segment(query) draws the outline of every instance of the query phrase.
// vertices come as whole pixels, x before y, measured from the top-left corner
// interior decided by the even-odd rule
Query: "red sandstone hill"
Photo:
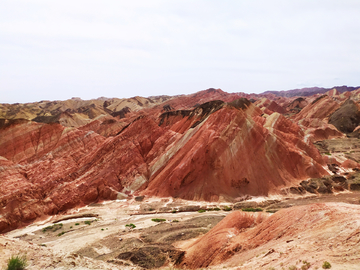
[[[248,194],[253,195],[266,195],[278,193],[281,188],[297,182],[297,180],[312,177],[317,177],[328,174],[323,168],[325,164],[318,152],[312,144],[304,143],[304,134],[298,126],[278,113],[274,113],[266,119],[260,117],[260,110],[249,102],[245,108],[241,109],[225,104],[218,108],[202,121],[196,120],[202,115],[196,114],[187,116],[180,120],[182,122],[181,126],[194,126],[194,122],[199,124],[194,127],[181,132],[182,135],[178,141],[166,149],[166,159],[156,162],[151,176],[145,185],[145,189],[142,193],[147,195],[179,197],[194,200],[217,200],[221,197],[232,198]],[[168,121],[171,125],[169,129],[178,130],[178,122],[170,120],[170,115]]]
[[[230,94],[218,89],[210,89],[190,95],[123,99],[100,99],[89,101],[74,99],[65,101],[41,102],[29,104],[0,104],[0,137],[0,232],[8,231],[42,217],[101,200],[111,200],[141,194],[152,196],[170,196],[193,200],[230,200],[243,195],[267,195],[280,193],[283,188],[297,185],[303,180],[329,174],[326,161],[309,139],[345,136],[333,126],[327,123],[327,118],[344,102],[333,90],[332,97],[312,97],[302,100],[279,98],[271,94],[263,96],[238,93]],[[289,106],[301,111],[288,119],[286,113]],[[247,99],[267,98],[262,102],[252,103]],[[357,92],[349,97],[356,100]],[[318,119],[309,122],[305,119]]]
[[[246,213],[237,211],[230,214],[220,222],[211,230],[192,244],[187,250],[181,266],[187,269],[203,268],[208,266],[221,264],[225,267],[236,267],[241,266],[243,262],[248,262],[240,269],[261,269],[278,268],[297,264],[300,258],[301,265],[306,260],[315,269],[319,268],[325,260],[331,260],[335,269],[357,269],[353,266],[360,263],[358,254],[360,233],[358,223],[360,216],[359,205],[355,205],[339,203],[329,203],[325,204],[315,204],[284,209],[270,216],[263,213]],[[310,268],[297,268],[301,270]],[[346,264],[349,259],[349,265]]]

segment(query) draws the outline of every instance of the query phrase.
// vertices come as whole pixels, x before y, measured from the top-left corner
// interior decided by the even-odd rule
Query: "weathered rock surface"
[[[338,130],[344,133],[349,133],[353,132],[356,127],[360,124],[360,112],[359,107],[353,100],[349,99],[348,98],[341,106],[341,107],[332,114],[329,119],[329,123],[334,125]]]
[[[267,114],[270,114],[274,112],[283,113],[287,112],[286,111],[284,108],[279,105],[274,101],[272,101],[266,98],[263,98],[254,103],[254,105],[255,105],[262,109],[263,112]]]
[[[304,107],[308,105],[308,101],[304,98],[300,97],[295,99],[286,107],[286,110],[292,112],[297,113],[303,109]]]
[[[346,134],[344,134],[337,129],[334,125],[330,124],[328,124],[324,121],[318,118],[306,118],[301,120],[297,122],[305,131],[306,137],[310,140],[314,142],[319,141],[336,138],[344,138]]]
[[[243,97],[241,93],[229,94],[218,89],[208,89],[192,95],[173,97],[161,97],[121,99],[103,99],[84,101],[77,99],[29,104],[1,104],[0,111],[8,119],[0,119],[0,177],[1,181],[0,196],[0,232],[10,230],[38,219],[72,208],[103,200],[111,200],[139,195],[180,197],[186,199],[215,201],[227,200],[231,201],[246,196],[278,194],[283,188],[297,186],[300,182],[309,178],[319,178],[328,174],[327,163],[309,139],[309,134],[316,139],[331,138],[343,135],[324,122],[317,124],[315,119],[308,122],[302,117],[326,118],[328,114],[340,106],[338,102],[325,96],[304,107],[295,117],[302,125],[298,125],[277,112],[289,105],[285,97],[270,101],[274,94],[267,95],[264,103],[271,114],[264,117],[261,109]],[[356,164],[343,162],[345,167],[357,168]],[[258,100],[259,95],[244,95]],[[332,107],[323,115],[323,109]],[[308,131],[315,126],[315,131]],[[324,135],[320,130],[324,127]]]
[[[324,119],[326,118],[332,113],[340,107],[340,104],[327,95],[322,95],[314,100],[300,111],[300,112],[291,118],[298,122],[299,120],[313,118]]]
[[[221,264],[225,267],[237,267],[244,262],[248,263],[240,269],[268,269],[272,267],[290,266],[296,264],[298,260],[307,261],[310,265],[320,267],[325,260],[330,261],[334,268],[345,269],[352,269],[360,263],[357,253],[360,249],[358,245],[360,229],[358,223],[360,216],[360,206],[340,203],[327,203],[294,207],[281,210],[270,216],[266,216],[262,213],[253,213],[233,212],[225,218],[204,236],[193,243],[186,253],[183,261],[180,265],[187,269],[192,269]]]
[[[266,119],[259,117],[258,109],[251,104],[245,110],[233,108],[232,106],[225,106],[209,115],[207,119],[192,129],[187,130],[178,141],[166,150],[166,164],[163,159],[153,165],[153,170],[149,182],[145,184],[143,194],[155,196],[171,196],[194,200],[218,200],[222,198],[235,198],[246,194],[255,195],[266,195],[278,192],[280,188],[302,179],[328,174],[323,168],[324,164],[322,158],[312,144],[304,143],[304,134],[298,126],[278,113],[274,113]],[[196,120],[189,116],[181,121],[192,123]]]

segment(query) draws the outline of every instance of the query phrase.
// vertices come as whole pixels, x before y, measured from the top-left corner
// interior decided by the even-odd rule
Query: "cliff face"
[[[317,119],[321,122],[340,106],[339,102],[327,96],[299,106],[302,110],[290,120],[278,112],[284,112],[291,101],[277,98],[278,104],[271,100],[270,94],[261,102],[253,103],[237,94],[229,94],[218,89],[209,89],[189,96],[143,98],[137,97],[127,100],[111,99],[91,101],[72,100],[59,102],[11,105],[0,105],[2,115],[12,117],[0,119],[0,233],[30,223],[35,219],[101,200],[119,199],[138,194],[153,196],[170,196],[193,200],[230,200],[243,195],[261,195],[278,194],[282,188],[295,185],[308,178],[327,175],[326,164],[318,151],[307,137],[310,128],[315,128],[312,120],[307,122],[303,119]],[[344,135],[331,126],[328,133],[336,137]],[[25,115],[28,119],[18,119],[19,115]],[[325,121],[316,125],[322,128]],[[257,98],[255,94],[246,97]]]

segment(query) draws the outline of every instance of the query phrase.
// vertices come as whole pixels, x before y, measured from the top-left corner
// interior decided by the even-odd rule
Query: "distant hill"
[[[360,88],[360,86],[356,87],[340,86],[336,86],[331,88],[326,88],[314,87],[298,89],[281,91],[267,91],[261,94],[272,94],[283,97],[306,96],[309,96],[320,93],[321,94],[335,88],[341,93],[348,91],[350,92]]]

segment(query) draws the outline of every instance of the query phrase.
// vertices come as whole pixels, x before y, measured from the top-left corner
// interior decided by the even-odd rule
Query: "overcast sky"
[[[62,100],[74,97],[85,99],[101,97],[120,97],[187,94],[213,87],[229,92],[259,93],[268,90],[286,90],[313,86],[330,87],[337,85],[360,86],[360,0],[354,0],[287,0],[281,1],[261,0],[137,0],[126,1],[112,0],[70,0],[53,1],[45,0],[0,0],[0,103],[29,102],[43,100]]]

